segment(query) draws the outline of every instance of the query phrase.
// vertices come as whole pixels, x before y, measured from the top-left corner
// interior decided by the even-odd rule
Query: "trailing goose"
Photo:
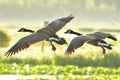
[[[69,22],[74,18],[72,15],[69,15],[69,16],[57,19],[53,21],[47,25],[43,28],[38,30],[31,34],[22,38],[19,40],[18,41],[18,42],[11,47],[6,53],[5,51],[5,56],[10,56],[14,54],[14,55],[20,51],[25,49],[32,45],[33,44],[44,40],[48,40],[51,36],[56,35],[56,32],[60,30]]]
[[[90,34],[86,34],[92,36],[99,39],[103,39],[107,38],[111,39],[115,41],[117,41],[117,40],[116,36],[109,33],[97,31],[97,32],[92,33]],[[74,34],[78,36],[83,35],[83,34],[76,32],[70,29],[69,29],[64,33]]]
[[[105,54],[106,50],[104,49],[106,48],[111,50],[113,48],[111,46],[113,45],[109,44],[102,39],[108,38],[111,39],[115,41],[117,40],[114,35],[108,33],[102,32],[96,32],[89,34],[84,35],[80,33],[78,33],[74,31],[69,29],[70,30],[68,30],[64,33],[74,34],[79,36],[74,38],[73,39],[69,45],[65,53],[67,55],[68,55],[72,54],[75,50],[76,49],[80,47],[86,42],[89,44],[96,46],[101,47],[103,51],[102,53]]]
[[[53,44],[52,42],[54,42],[61,45],[66,44],[67,44],[66,40],[64,38],[60,38],[56,35],[52,35],[54,36],[51,36],[48,40],[50,43],[52,47],[52,50],[55,51],[56,49],[56,48]],[[36,31],[34,31],[29,29],[23,28],[22,28],[17,31],[19,32],[28,32],[32,33]]]

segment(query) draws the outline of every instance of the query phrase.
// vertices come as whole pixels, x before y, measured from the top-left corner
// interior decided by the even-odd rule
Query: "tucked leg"
[[[102,53],[105,54],[106,52],[105,48],[102,46],[101,45],[102,51],[103,49]]]
[[[61,45],[66,44],[67,44],[66,40],[64,38],[60,38],[57,36],[55,37],[53,36],[49,38],[49,41],[51,41]]]
[[[56,48],[52,43],[52,41],[50,41],[51,47],[52,45],[52,50],[55,51],[56,49]]]
[[[52,47],[52,50],[55,51],[56,49],[56,47],[51,43],[54,42],[58,44],[62,45],[66,43],[67,43],[65,39],[64,38],[60,38],[56,35],[49,37],[48,42],[49,40]]]

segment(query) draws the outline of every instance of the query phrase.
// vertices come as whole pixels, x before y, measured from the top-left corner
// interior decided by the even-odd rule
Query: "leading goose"
[[[74,38],[73,39],[69,45],[65,53],[67,55],[68,55],[72,54],[75,50],[76,49],[80,47],[86,42],[89,44],[96,46],[101,47],[103,51],[102,53],[105,54],[106,51],[105,48],[109,49],[113,49],[112,48],[111,46],[113,45],[109,44],[102,39],[109,38],[115,41],[117,40],[115,36],[111,34],[103,32],[96,32],[89,34],[84,35],[80,33],[78,33],[74,31],[69,29],[70,30],[68,30],[64,33],[74,34],[79,36]]]
[[[20,39],[21,40],[17,40],[19,41],[11,47],[6,53],[5,51],[5,56],[10,56],[14,54],[14,55],[20,51],[25,49],[32,45],[32,44],[36,43],[40,41],[47,40],[52,36],[56,34],[56,32],[60,30],[69,22],[74,18],[72,15],[69,15],[69,16],[57,19],[53,21],[44,27],[45,28],[40,29],[33,33]]]
[[[64,38],[60,38],[56,35],[52,36],[47,40],[50,42],[50,43],[52,47],[52,50],[55,51],[56,49],[56,48],[53,44],[52,42],[54,42],[60,45],[67,44],[66,40]],[[36,31],[30,30],[32,29],[21,28],[17,31],[20,32],[28,32],[32,33]]]

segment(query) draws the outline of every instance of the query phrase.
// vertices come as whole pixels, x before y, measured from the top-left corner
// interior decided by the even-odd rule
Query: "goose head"
[[[19,32],[28,32],[33,33],[34,31],[29,29],[23,28],[22,28],[17,31]]]
[[[69,29],[65,32],[64,33],[72,34],[70,33],[74,32],[70,29]]]
[[[65,32],[63,33],[67,34],[65,33],[70,34],[74,34],[78,36],[83,35],[83,34],[76,32],[70,29],[69,29]]]
[[[19,32],[26,32],[27,29],[23,28],[22,28],[17,31]]]

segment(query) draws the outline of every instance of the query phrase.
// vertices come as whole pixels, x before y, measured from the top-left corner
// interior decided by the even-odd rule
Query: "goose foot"
[[[104,47],[101,47],[103,51],[102,52],[104,55],[106,52],[106,51]]]
[[[56,47],[54,46],[52,46],[52,50],[55,51],[56,51]]]

